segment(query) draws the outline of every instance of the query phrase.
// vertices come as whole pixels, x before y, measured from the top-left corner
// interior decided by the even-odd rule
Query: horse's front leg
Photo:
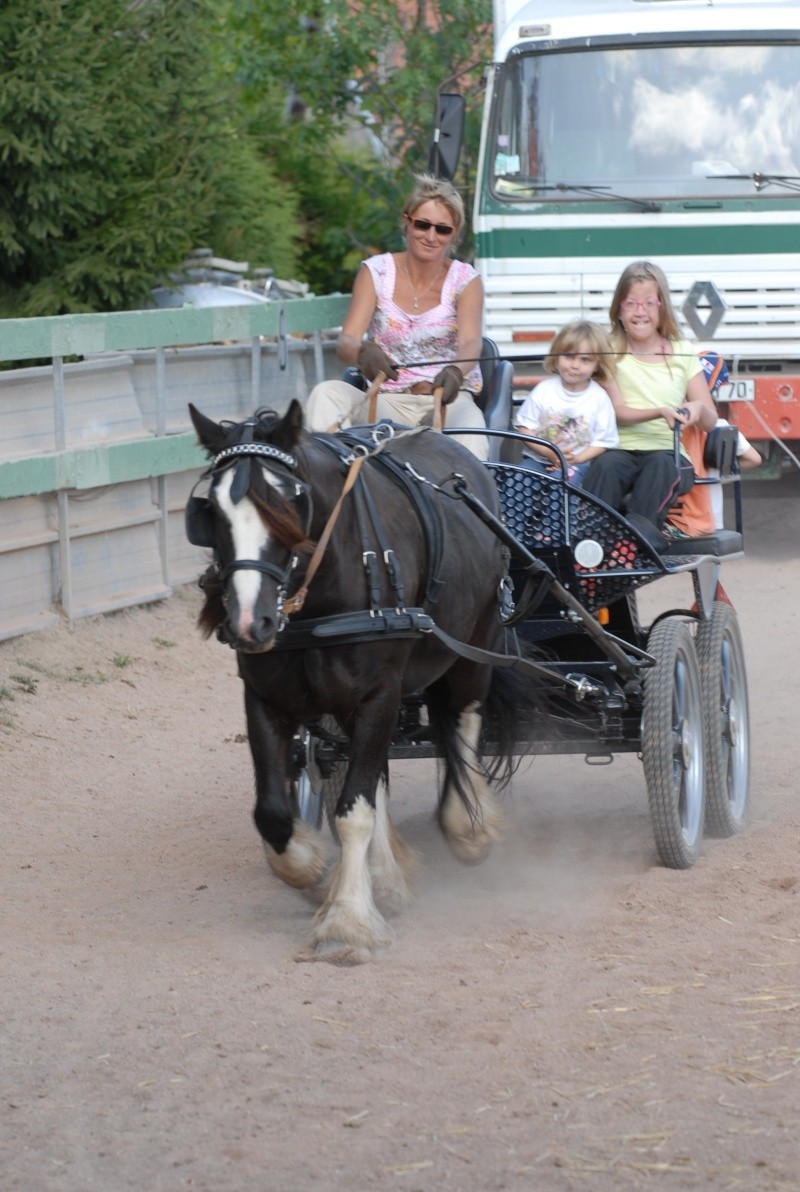
[[[287,768],[290,734],[281,732],[262,700],[245,681],[245,710],[255,778],[256,800],[253,814],[257,829],[262,837],[268,862],[278,877],[293,887],[305,888],[317,884],[325,869],[325,854],[319,833],[300,820],[293,817],[293,808],[288,785]]]
[[[316,914],[312,942],[318,951],[328,952],[340,948],[359,948],[371,951],[389,942],[391,933],[374,901],[369,862],[369,851],[376,824],[376,788],[385,763],[395,724],[399,700],[384,696],[380,701],[373,701],[360,707],[350,727],[350,756],[347,773],[335,814],[336,829],[342,846],[341,861],[332,876],[327,898]]]

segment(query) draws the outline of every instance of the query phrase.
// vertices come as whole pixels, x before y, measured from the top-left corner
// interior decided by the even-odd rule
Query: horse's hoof
[[[446,836],[447,843],[452,853],[463,863],[476,865],[484,861],[490,852],[495,841],[492,837],[487,837],[484,833],[480,832],[471,837],[460,837]]]
[[[326,867],[325,851],[321,843],[320,834],[300,820],[294,820],[293,833],[283,853],[278,853],[265,841],[264,846],[268,862],[274,873],[287,884],[296,888],[303,889],[315,886],[323,877]]]
[[[331,941],[325,941],[317,947],[313,959],[318,962],[327,963],[339,967],[353,967],[369,963],[373,958],[370,950],[363,946],[347,945],[341,946]]]
[[[484,798],[478,818],[470,820],[461,802],[454,799],[444,810],[442,818],[442,828],[449,847],[456,857],[463,862],[470,864],[476,864],[484,860],[494,844],[502,841],[505,818],[492,798]]]

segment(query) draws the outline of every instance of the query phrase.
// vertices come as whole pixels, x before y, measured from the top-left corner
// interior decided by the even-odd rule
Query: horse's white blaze
[[[245,495],[236,505],[231,501],[230,490],[236,471],[235,467],[223,472],[216,490],[216,497],[221,511],[229,522],[234,548],[234,559],[259,559],[262,551],[269,544],[270,534],[252,501]],[[255,605],[258,597],[263,577],[259,571],[246,569],[232,573],[231,582],[239,605],[240,615],[237,630],[242,637],[247,637],[253,621]],[[272,476],[265,470],[264,475],[267,482],[279,488]]]
[[[462,710],[459,718],[458,737],[463,759],[467,767],[469,791],[476,814],[473,820],[457,793],[451,791],[442,809],[441,818],[442,827],[450,847],[457,856],[466,861],[482,860],[493,844],[501,838],[504,820],[501,812],[487,785],[477,753],[481,724],[478,702],[474,702]]]
[[[325,902],[316,914],[312,942],[317,947],[328,944],[351,945],[372,949],[388,942],[391,937],[390,931],[373,900],[367,855],[375,823],[375,813],[365,797],[358,796],[351,810],[343,817],[337,817],[336,824],[342,847],[342,858]]]

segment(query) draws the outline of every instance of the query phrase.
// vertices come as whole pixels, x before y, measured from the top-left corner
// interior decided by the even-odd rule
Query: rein
[[[309,587],[319,567],[342,509],[344,499],[356,483],[361,468],[367,456],[361,454],[352,460],[340,495],[330,514],[307,567],[305,581],[295,594],[287,598],[283,606],[284,614],[289,615],[301,611],[304,606]]]

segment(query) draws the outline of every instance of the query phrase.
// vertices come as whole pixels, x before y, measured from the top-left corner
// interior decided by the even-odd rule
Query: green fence
[[[338,373],[332,330],[341,325],[348,302],[347,295],[203,309],[189,308],[0,321],[0,360],[14,364],[43,360],[50,363],[0,371],[0,639],[33,630],[62,615],[70,619],[159,598],[198,573],[197,550],[186,545],[182,528],[182,505],[203,461],[188,419],[189,399],[214,417],[236,417],[265,404],[281,410],[293,396],[303,398],[315,381]]]

